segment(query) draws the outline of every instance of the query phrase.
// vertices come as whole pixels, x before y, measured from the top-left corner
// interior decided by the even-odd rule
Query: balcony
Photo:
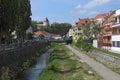
[[[118,23],[113,23],[112,25],[113,29],[115,27],[120,27],[120,22]]]

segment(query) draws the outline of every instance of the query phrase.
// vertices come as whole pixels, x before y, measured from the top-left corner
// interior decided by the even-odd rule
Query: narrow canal
[[[36,65],[31,69],[27,72],[26,76],[26,80],[36,80],[36,79],[40,74],[45,67],[46,67],[49,62],[50,53],[52,52],[54,48],[50,48],[47,52],[41,55],[38,60]]]

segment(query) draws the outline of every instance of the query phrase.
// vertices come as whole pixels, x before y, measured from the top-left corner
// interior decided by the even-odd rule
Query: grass
[[[113,55],[111,56],[119,57],[120,59],[120,54],[112,52],[106,50],[102,50],[97,48],[93,48],[97,51],[102,52],[106,54]]]
[[[61,44],[59,44],[55,46],[55,50],[53,52],[50,56],[50,62],[48,66],[46,67],[38,78],[37,80],[104,80],[94,71],[85,63],[81,63],[77,60],[81,59],[77,57],[69,50],[63,45]],[[88,72],[89,70],[93,72],[95,74],[93,75],[88,75]]]

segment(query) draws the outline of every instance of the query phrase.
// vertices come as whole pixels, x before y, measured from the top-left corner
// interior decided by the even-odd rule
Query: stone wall
[[[46,42],[38,42],[40,43],[36,42],[38,43],[34,43],[28,46],[26,46],[14,49],[10,50],[0,51],[0,68],[3,66],[5,66],[15,61],[20,60],[23,58],[28,58],[26,57],[34,55],[35,51],[42,49],[44,47],[48,46],[48,43]]]

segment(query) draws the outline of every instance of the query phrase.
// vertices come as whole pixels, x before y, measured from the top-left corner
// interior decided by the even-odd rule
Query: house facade
[[[115,11],[115,17],[116,19],[112,26],[112,46],[111,50],[115,51],[119,51],[120,53],[120,9],[119,9]]]
[[[107,46],[108,42],[108,41],[105,40],[109,38],[107,38],[108,36],[109,35],[105,35],[110,31],[107,31],[107,28],[110,26],[107,26],[111,24],[108,24],[107,18],[109,17],[109,13],[105,13],[107,14],[99,14],[94,17],[94,21],[96,21],[97,25],[99,25],[101,27],[101,31],[99,36],[97,40],[98,40],[98,47],[101,48],[105,48]]]
[[[72,29],[72,37],[74,42],[78,42],[77,41],[82,35],[82,29],[79,27],[75,27],[73,28]]]

